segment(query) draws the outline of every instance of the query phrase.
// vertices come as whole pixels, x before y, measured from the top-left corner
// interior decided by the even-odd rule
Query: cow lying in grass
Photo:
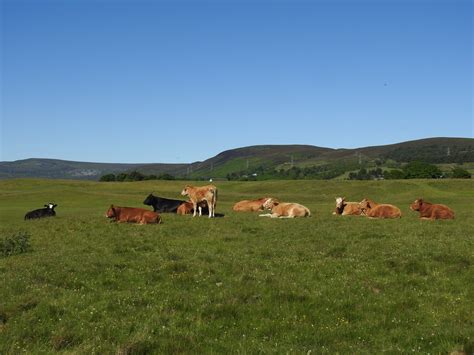
[[[367,217],[372,218],[401,218],[401,212],[399,208],[395,206],[388,204],[379,204],[369,199],[366,198],[360,202],[360,207],[362,211]]]
[[[278,202],[276,199],[273,199],[269,197],[265,197],[255,200],[243,200],[238,202],[233,206],[233,210],[237,212],[251,212],[262,211],[265,209],[264,206],[265,202],[266,202],[271,199]]]
[[[421,198],[419,198],[410,205],[410,209],[414,211],[418,211],[420,219],[427,219],[431,220],[440,219],[454,219],[454,212],[448,206],[440,204],[433,204],[429,202],[425,201]]]
[[[338,215],[359,215],[363,214],[359,204],[358,202],[347,202],[344,197],[337,197],[336,200],[336,208],[333,214]]]
[[[165,212],[176,213],[179,206],[186,201],[180,200],[171,199],[155,196],[151,192],[146,198],[142,204],[148,205],[153,207],[154,212],[165,213]]]
[[[304,217],[308,217],[311,215],[310,210],[306,207],[300,204],[296,203],[281,203],[273,199],[269,199],[263,205],[264,209],[270,209],[272,213],[258,215],[261,216],[275,218],[287,218]]]
[[[176,212],[179,215],[185,215],[194,213],[193,204],[192,202],[186,201],[188,202],[183,202],[178,208]],[[208,214],[209,212],[208,206],[206,201],[202,201],[198,203],[198,207],[199,215],[200,217],[203,213]]]
[[[157,224],[161,223],[161,218],[159,214],[155,212],[140,208],[122,207],[111,205],[106,213],[106,217],[111,219],[115,219],[116,222],[120,223],[129,222],[127,223],[150,224]]]
[[[209,185],[198,187],[191,186],[187,184],[182,191],[180,195],[188,196],[190,200],[193,205],[193,218],[197,215],[198,203],[202,201],[206,201],[209,208],[209,218],[215,217],[215,210],[217,198],[217,187],[213,185]]]
[[[44,205],[45,208],[33,210],[25,214],[24,219],[24,220],[41,218],[48,217],[56,216],[56,213],[54,209],[58,205],[53,203],[49,203]]]

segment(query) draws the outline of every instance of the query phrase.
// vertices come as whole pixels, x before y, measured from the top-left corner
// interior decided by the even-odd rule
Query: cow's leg
[[[202,207],[200,206],[198,206],[199,212],[199,216],[202,216]]]
[[[195,217],[197,213],[197,203],[193,201],[192,200],[193,206],[193,217]]]

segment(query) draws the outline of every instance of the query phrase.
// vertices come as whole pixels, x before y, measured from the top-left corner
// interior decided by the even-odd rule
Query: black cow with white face
[[[155,212],[163,213],[164,212],[176,213],[178,208],[181,204],[186,201],[181,200],[169,199],[156,196],[150,193],[144,201],[143,204],[147,205],[152,206]]]
[[[58,205],[53,203],[49,203],[44,205],[45,208],[33,210],[25,214],[24,220],[33,219],[56,216],[56,213],[54,209]]]

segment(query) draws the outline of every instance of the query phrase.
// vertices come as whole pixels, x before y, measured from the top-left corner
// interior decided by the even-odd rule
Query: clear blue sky
[[[336,148],[378,145],[429,137],[473,137],[473,6],[471,0],[389,0],[371,1],[249,0],[179,1],[45,0],[1,0],[1,141],[0,160],[7,161],[34,157],[103,162],[189,162],[206,159],[226,149],[259,144],[306,144]]]

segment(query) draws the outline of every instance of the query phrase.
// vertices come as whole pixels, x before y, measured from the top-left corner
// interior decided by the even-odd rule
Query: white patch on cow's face
[[[344,198],[338,197],[340,198],[336,198],[336,205],[337,207],[341,207],[344,200],[342,199]]]
[[[181,195],[186,196],[187,194],[187,189],[186,188],[182,190]]]
[[[49,210],[50,208],[51,210],[54,206],[54,204],[50,203],[48,205]]]

